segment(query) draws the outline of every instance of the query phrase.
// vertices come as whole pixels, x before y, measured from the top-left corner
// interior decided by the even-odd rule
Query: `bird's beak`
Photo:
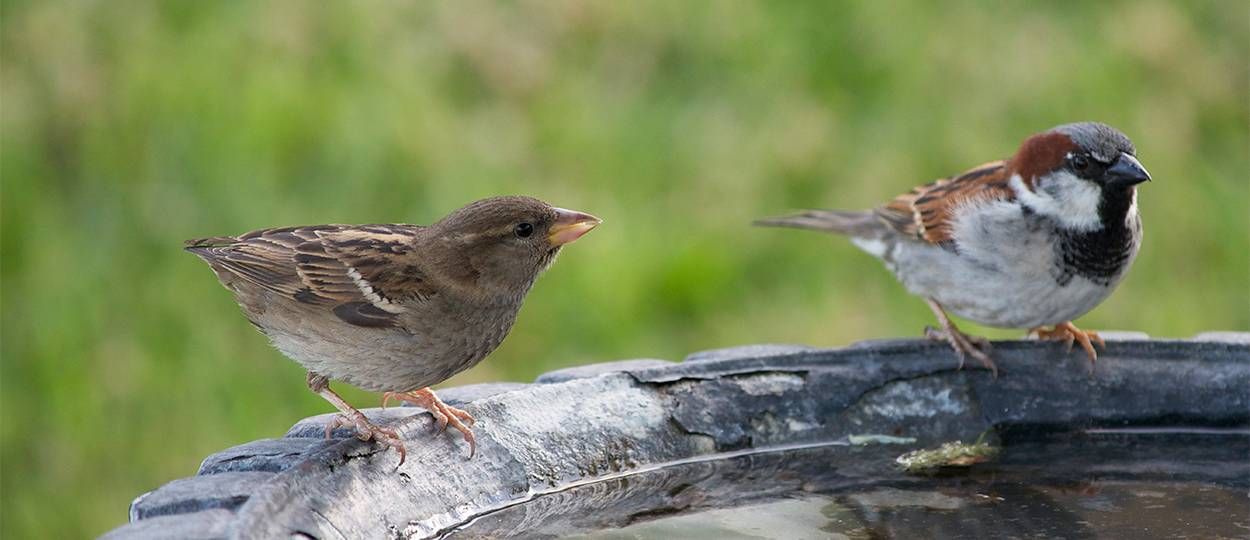
[[[594,216],[581,212],[559,208],[554,208],[558,218],[549,229],[548,240],[552,246],[559,246],[573,242],[600,224],[602,220]]]
[[[1129,187],[1151,179],[1150,175],[1136,158],[1126,153],[1121,153],[1119,157],[1112,166],[1105,171],[1108,185],[1116,187]]]

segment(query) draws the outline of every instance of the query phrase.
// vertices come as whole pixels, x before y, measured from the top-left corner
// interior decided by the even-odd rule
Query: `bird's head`
[[[1105,124],[1093,122],[1083,122],[1063,125],[1027,138],[1009,162],[1012,186],[1021,200],[1031,211],[1054,220],[1064,227],[1076,230],[1097,230],[1113,219],[1124,219],[1124,215],[1135,202],[1135,185],[1150,179],[1150,175],[1138,160],[1133,144],[1123,133]]]
[[[508,296],[525,294],[536,277],[553,262],[561,247],[576,240],[597,226],[601,220],[589,214],[555,207],[537,199],[521,196],[504,196],[479,200],[455,211],[431,227],[432,232],[451,249],[445,252],[447,259],[441,265],[453,275],[472,282],[487,294]]]

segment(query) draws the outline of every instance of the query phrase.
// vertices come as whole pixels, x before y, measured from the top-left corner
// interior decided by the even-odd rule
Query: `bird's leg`
[[[383,407],[392,397],[424,408],[430,412],[436,421],[438,431],[444,431],[449,425],[460,432],[470,448],[470,459],[475,453],[476,441],[469,426],[473,425],[475,421],[473,417],[465,411],[446,404],[436,396],[431,388],[427,387],[422,389],[406,392],[387,392],[383,394]]]
[[[1105,349],[1105,342],[1095,331],[1082,331],[1069,321],[1054,325],[1053,329],[1047,330],[1042,327],[1037,327],[1030,330],[1029,334],[1035,334],[1039,339],[1064,341],[1068,351],[1071,351],[1074,342],[1079,343],[1083,348],[1092,364],[1096,362],[1097,356],[1094,343]]]
[[[351,406],[336,393],[329,388],[329,382],[327,377],[309,371],[307,377],[307,383],[310,389],[334,405],[341,413],[327,424],[325,434],[328,440],[333,430],[341,426],[353,426],[356,430],[356,437],[363,441],[374,440],[382,444],[396,449],[400,455],[399,465],[403,464],[406,458],[406,448],[396,431],[392,429],[379,427],[368,420],[363,413]]]
[[[950,319],[943,309],[936,301],[926,298],[927,303],[937,318],[942,327],[940,330],[930,327],[926,327],[925,335],[930,339],[944,341],[950,344],[959,358],[959,369],[963,368],[966,356],[971,356],[979,361],[987,368],[991,370],[993,377],[997,377],[997,367],[990,357],[984,350],[989,350],[990,344],[987,339],[968,335],[961,332]]]

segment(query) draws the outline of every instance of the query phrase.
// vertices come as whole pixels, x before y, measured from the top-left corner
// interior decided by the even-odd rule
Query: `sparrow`
[[[391,397],[423,407],[433,415],[441,432],[449,425],[461,433],[472,455],[475,451],[471,414],[442,402],[429,387],[479,363],[501,344],[515,322],[519,308],[538,275],[550,266],[563,246],[581,237],[602,222],[590,214],[554,207],[531,197],[507,196],[477,200],[429,226],[401,224],[296,226],[262,229],[239,235],[188,240],[185,249],[205,261],[233,296],[250,322],[268,337],[273,346],[307,370],[306,385],[341,412],[326,428],[327,436],[337,426],[354,426],[358,439],[376,441],[399,452],[401,465],[407,453],[395,429],[378,427],[331,389],[328,381],[341,381],[369,391],[383,392],[383,407]]]
[[[997,375],[987,340],[961,333],[946,312],[992,327],[1028,329],[1039,338],[1079,342],[1092,363],[1098,357],[1093,343],[1106,346],[1096,332],[1079,330],[1072,322],[1104,301],[1122,280],[1140,249],[1143,227],[1138,213],[1136,185],[1152,178],[1136,157],[1134,145],[1123,133],[1103,123],[1083,122],[1062,125],[1026,138],[1011,158],[986,163],[963,173],[920,186],[870,211],[809,210],[795,215],[758,220],[757,225],[808,229],[845,235],[861,249],[883,261],[909,292],[925,299],[942,328],[926,328],[926,336],[948,342],[962,362],[971,355]]]

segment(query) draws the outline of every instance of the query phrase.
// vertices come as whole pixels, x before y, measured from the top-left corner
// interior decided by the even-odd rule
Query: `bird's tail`
[[[785,216],[761,219],[754,221],[754,225],[770,227],[782,227],[812,230],[842,234],[853,237],[879,237],[884,226],[871,211],[815,210],[806,210],[796,214]]]
[[[184,242],[184,250],[195,255],[208,264],[217,274],[219,278],[224,280],[228,272],[222,261],[225,258],[229,258],[229,246],[238,242],[236,237],[210,237],[208,238],[191,239]]]
[[[219,237],[212,237],[192,239],[184,241],[184,250],[191,251],[200,248],[219,247],[237,243],[240,239],[230,236],[221,236]]]

